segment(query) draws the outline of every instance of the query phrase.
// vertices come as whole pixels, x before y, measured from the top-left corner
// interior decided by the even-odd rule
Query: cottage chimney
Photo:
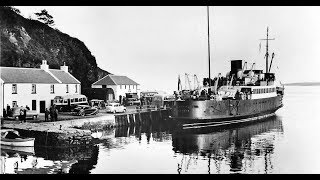
[[[60,70],[62,70],[66,72],[68,72],[68,66],[65,65],[65,61],[63,65],[64,66],[60,66]]]
[[[40,68],[46,71],[50,70],[49,69],[49,65],[48,65],[46,60],[42,60],[42,64],[41,64]]]

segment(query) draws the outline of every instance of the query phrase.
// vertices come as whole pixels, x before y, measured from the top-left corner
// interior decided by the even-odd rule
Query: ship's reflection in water
[[[179,154],[184,154],[181,158],[181,163],[178,163],[178,173],[187,172],[191,167],[193,165],[197,166],[196,160],[200,158],[207,160],[207,172],[209,173],[272,173],[273,171],[272,155],[274,151],[274,144],[277,138],[281,138],[283,134],[283,130],[281,120],[276,116],[264,120],[264,121],[252,124],[244,124],[226,128],[208,129],[204,129],[188,132],[173,132],[172,139],[174,151]]]
[[[219,128],[205,128],[188,131],[176,129],[168,120],[160,123],[148,124],[138,127],[126,127],[113,129],[92,134],[96,139],[96,145],[86,147],[64,148],[57,148],[53,149],[41,147],[37,147],[29,149],[14,149],[7,147],[1,147],[1,173],[34,174],[57,174],[61,173],[80,174],[137,173],[179,173],[183,174],[188,173],[273,173],[273,154],[275,145],[277,138],[281,138],[283,134],[283,129],[280,117],[275,116],[259,122]]]

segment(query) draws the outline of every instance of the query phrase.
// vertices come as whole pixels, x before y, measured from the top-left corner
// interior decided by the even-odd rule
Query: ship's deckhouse
[[[251,89],[251,94],[252,92],[251,99],[260,99],[265,98],[276,97],[277,95],[276,91],[276,87],[274,86],[254,86],[250,87]]]

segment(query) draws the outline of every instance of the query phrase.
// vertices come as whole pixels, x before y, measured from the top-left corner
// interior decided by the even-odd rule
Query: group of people
[[[22,108],[24,109],[20,109],[20,111],[19,118],[20,122],[26,122],[27,108]]]
[[[57,121],[58,119],[58,111],[55,105],[54,105],[50,107],[48,111],[47,107],[45,110],[45,121],[49,121],[49,115],[50,117],[50,121]]]
[[[50,117],[50,121],[57,121],[58,119],[58,111],[54,104],[53,106],[50,107],[48,111],[48,108],[45,109],[45,121],[49,121],[49,117]],[[27,110],[31,110],[30,109],[27,104],[25,108],[21,108],[19,112],[18,118],[20,122],[26,122]],[[3,117],[6,118],[11,116],[12,114],[12,110],[9,105],[7,105],[7,109],[3,108]],[[1,122],[2,124],[2,121]]]
[[[4,107],[3,112],[3,117],[6,118],[12,114],[12,112],[10,106],[7,104],[6,110]]]
[[[30,109],[26,104],[26,107],[25,108],[21,108],[19,112],[18,118],[20,122],[26,122],[27,110],[31,110]],[[7,103],[7,108],[5,109],[3,109],[3,117],[6,118],[12,116],[12,110],[8,104]]]

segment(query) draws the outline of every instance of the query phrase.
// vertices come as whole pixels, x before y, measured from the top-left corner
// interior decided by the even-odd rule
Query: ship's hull
[[[196,100],[176,101],[173,107],[173,119],[179,124],[185,127],[216,126],[226,124],[230,124],[248,121],[252,121],[260,119],[274,115],[275,111],[282,107],[282,95],[276,95],[278,96],[267,98],[259,99],[237,100],[231,100],[231,99],[219,101],[211,100]]]

